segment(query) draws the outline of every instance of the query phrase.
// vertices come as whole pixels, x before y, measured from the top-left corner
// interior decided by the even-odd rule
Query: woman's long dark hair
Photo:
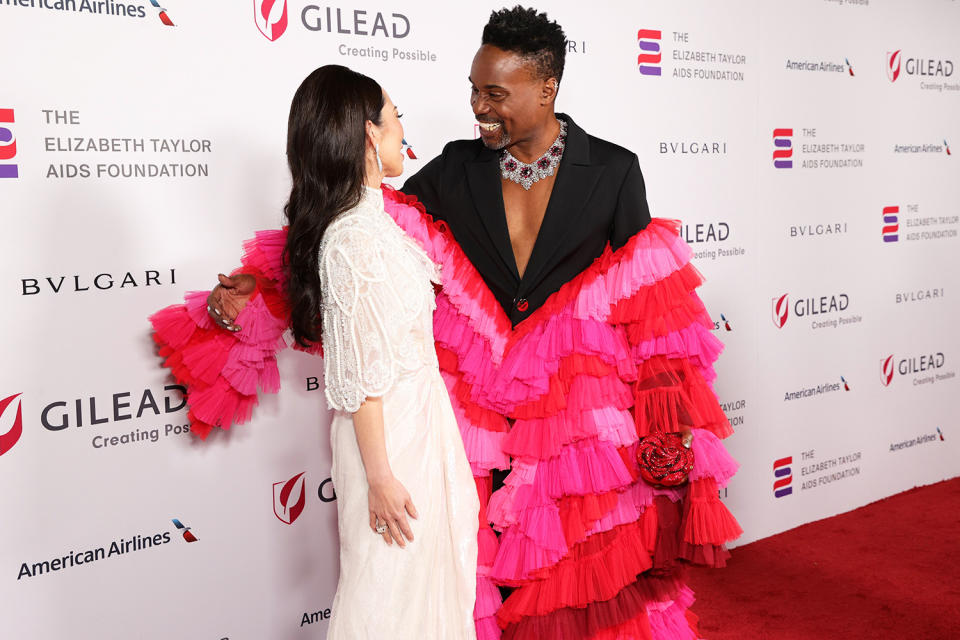
[[[305,79],[296,92],[291,105],[288,123],[287,157],[292,179],[292,189],[284,210],[289,226],[284,255],[293,336],[298,344],[306,346],[320,341],[320,314],[321,292],[319,269],[319,246],[325,230],[338,215],[358,204],[363,192],[366,163],[366,120],[380,126],[384,100],[381,88],[373,79],[339,65],[328,65],[316,69]]]

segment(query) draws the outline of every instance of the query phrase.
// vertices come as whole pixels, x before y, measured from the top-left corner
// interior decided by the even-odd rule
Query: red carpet
[[[692,610],[700,616],[700,635],[707,640],[814,640],[904,639],[919,640],[960,639],[960,478],[914,489],[835,517],[806,525],[736,549],[726,569],[693,571],[690,581],[698,599]]]

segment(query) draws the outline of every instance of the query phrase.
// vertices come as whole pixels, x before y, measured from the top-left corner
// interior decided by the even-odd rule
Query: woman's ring
[[[377,524],[375,530],[377,534],[382,534],[386,532],[387,530],[387,526],[385,523],[381,525],[378,519]]]

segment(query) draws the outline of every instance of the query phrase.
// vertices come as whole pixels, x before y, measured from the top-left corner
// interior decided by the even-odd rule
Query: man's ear
[[[559,83],[555,77],[550,77],[544,81],[541,92],[541,104],[546,105],[554,102],[558,93]]]

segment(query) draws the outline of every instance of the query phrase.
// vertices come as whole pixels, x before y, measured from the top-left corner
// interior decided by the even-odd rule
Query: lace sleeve
[[[357,411],[366,398],[383,396],[395,382],[397,369],[386,323],[395,315],[392,310],[396,305],[387,282],[389,275],[384,257],[374,235],[362,229],[337,229],[321,250],[320,265],[323,304],[322,325],[324,352],[326,397],[330,408],[351,413]]]

